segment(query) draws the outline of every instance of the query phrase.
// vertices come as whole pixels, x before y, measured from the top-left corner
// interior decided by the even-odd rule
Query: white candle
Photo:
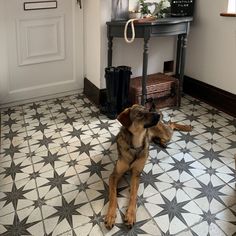
[[[227,13],[236,13],[236,0],[228,0],[228,8]]]

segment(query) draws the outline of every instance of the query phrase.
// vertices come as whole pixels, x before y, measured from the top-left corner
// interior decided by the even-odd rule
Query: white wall
[[[85,77],[87,78],[94,84],[99,88],[100,88],[101,79],[100,77],[101,65],[101,61],[100,57],[101,53],[101,31],[100,29],[101,19],[100,0],[85,0],[87,1],[83,1],[84,13],[84,69]]]
[[[94,84],[99,88],[105,88],[104,69],[107,65],[107,35],[106,22],[110,20],[111,16],[111,0],[84,0],[85,14],[84,13],[85,44],[85,77],[89,79]],[[130,44],[125,43],[124,39],[119,39],[115,38],[113,41],[113,66],[126,65],[132,67],[133,76],[140,76],[142,73],[142,65],[143,43],[143,39],[136,39],[134,43]],[[149,58],[148,73],[155,73],[163,70],[163,65],[164,61],[172,60],[174,57],[175,37],[170,37],[166,38],[151,38],[150,43]]]
[[[185,74],[193,78],[235,94],[236,92],[236,23],[234,17],[221,17],[219,13],[227,11],[227,0],[197,0],[196,5],[194,21],[191,25],[188,43]],[[85,17],[93,15],[93,19],[88,19],[86,28],[92,25],[97,27],[94,32],[86,33],[84,37],[93,37],[84,39],[87,43],[86,50],[87,59],[85,63],[87,74],[87,78],[99,88],[105,88],[104,69],[107,64],[107,40],[106,27],[105,23],[110,20],[111,10],[111,0],[85,0],[85,4],[91,4],[89,9],[85,9]],[[143,43],[142,39],[135,39],[135,42],[131,44],[126,44],[123,39],[119,39],[115,38],[113,46],[113,65],[127,65],[132,67],[133,76],[138,76],[142,74],[142,63]],[[163,61],[172,60],[175,58],[175,37],[169,37],[167,38],[151,38],[150,43],[148,73],[155,73],[163,70]],[[93,65],[88,65],[91,59]],[[93,52],[99,53],[99,57]]]
[[[224,90],[236,94],[236,17],[221,17],[219,13],[227,11],[227,0],[196,0],[196,7],[194,22],[191,27],[187,51],[187,61],[185,74],[191,77]]]

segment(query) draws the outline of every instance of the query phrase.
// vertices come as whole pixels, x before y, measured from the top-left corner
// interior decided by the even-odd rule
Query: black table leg
[[[112,53],[113,41],[113,37],[109,36],[108,37],[108,67],[111,66],[112,66]]]
[[[142,81],[142,92],[141,101],[141,105],[145,105],[145,102],[147,98],[147,91],[146,86],[147,76],[148,78],[147,74],[148,60],[148,44],[149,38],[144,38],[144,45],[143,60],[143,64]]]
[[[177,47],[176,62],[175,77],[178,78],[179,78],[180,73],[180,69],[181,53],[181,49],[182,39],[182,35],[178,35],[177,40]]]
[[[182,37],[181,42],[180,58],[180,62],[179,79],[179,83],[180,81],[179,88],[180,86],[179,93],[180,91],[179,98],[179,107],[181,104],[181,98],[183,95],[183,87],[184,77],[185,67],[186,55],[187,43],[187,39],[189,32],[190,27],[190,23],[189,21],[186,27],[186,34],[182,34],[181,37]]]
[[[184,34],[182,38],[181,51],[181,55],[180,72],[179,78],[180,86],[180,98],[183,94],[183,82],[184,78],[185,64],[186,55],[187,41],[187,34]]]

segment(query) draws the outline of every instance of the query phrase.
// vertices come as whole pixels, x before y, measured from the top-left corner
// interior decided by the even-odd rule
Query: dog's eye
[[[141,112],[138,112],[137,115],[138,118],[143,118],[144,116],[145,115]]]

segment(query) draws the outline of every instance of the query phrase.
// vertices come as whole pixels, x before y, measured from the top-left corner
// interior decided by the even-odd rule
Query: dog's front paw
[[[128,228],[132,228],[136,221],[136,211],[134,210],[127,210],[124,221]]]
[[[105,221],[105,227],[110,230],[111,229],[114,227],[116,216],[116,214],[112,212],[108,212],[106,216],[105,217],[104,223]]]

